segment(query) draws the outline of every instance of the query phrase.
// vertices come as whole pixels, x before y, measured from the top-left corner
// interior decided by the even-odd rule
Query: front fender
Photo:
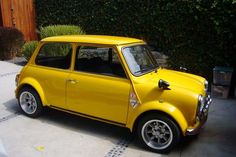
[[[17,96],[19,91],[21,88],[22,87],[25,85],[27,85],[31,86],[36,90],[40,97],[43,105],[44,107],[47,103],[48,104],[46,99],[45,96],[44,92],[40,84],[35,79],[30,77],[25,77],[27,78],[23,78],[22,81],[20,81],[19,85],[16,90],[16,96]]]
[[[143,104],[142,104],[133,109],[131,106],[130,109],[127,124],[126,126],[132,131],[133,131],[133,128],[136,121],[142,114],[147,112],[150,111],[157,111],[162,112],[168,115],[174,119],[176,121],[180,128],[183,134],[184,135],[185,135],[188,125],[186,120],[184,116],[180,110],[173,105],[166,102],[162,102],[162,103],[155,101],[151,102],[150,102]]]

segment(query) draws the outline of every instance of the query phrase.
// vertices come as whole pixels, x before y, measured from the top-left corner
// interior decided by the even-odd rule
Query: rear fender
[[[30,86],[36,90],[36,91],[39,95],[41,99],[43,106],[47,106],[45,105],[48,104],[43,90],[41,86],[38,82],[38,80],[37,82],[34,78],[28,77],[26,78],[24,78],[20,83],[16,90],[16,96],[18,96],[19,90],[23,87],[28,85],[29,86]]]

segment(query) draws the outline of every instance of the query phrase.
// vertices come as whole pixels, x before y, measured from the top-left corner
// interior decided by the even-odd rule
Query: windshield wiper
[[[143,68],[139,70],[134,72],[136,75],[136,73],[140,73],[151,70],[155,67],[145,67],[147,68]]]

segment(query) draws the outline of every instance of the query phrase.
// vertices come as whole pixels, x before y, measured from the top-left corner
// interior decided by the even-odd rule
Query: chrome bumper
[[[200,130],[207,120],[208,115],[208,111],[211,103],[212,103],[212,99],[211,99],[210,95],[207,95],[205,99],[205,103],[203,107],[198,115],[196,125],[194,127],[190,128],[187,129],[186,134],[187,135],[193,135],[198,134]]]

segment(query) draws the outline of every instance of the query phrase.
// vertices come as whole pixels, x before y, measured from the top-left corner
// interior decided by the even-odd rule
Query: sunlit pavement
[[[54,110],[46,110],[44,115],[37,119],[32,119],[22,115],[14,95],[15,84],[14,80],[16,74],[22,67],[14,64],[0,61],[0,157],[39,157],[43,156],[50,157],[62,157],[66,156],[70,157],[85,156],[83,157],[92,156],[90,157],[101,156],[113,157],[122,156],[132,157],[141,156],[145,157],[158,156],[168,156],[175,157],[180,156],[187,157],[192,156],[196,157],[213,156],[226,157],[235,156],[236,152],[236,101],[232,100],[214,99],[210,109],[208,121],[198,136],[184,138],[180,144],[172,151],[168,154],[164,155],[153,153],[148,151],[143,148],[127,129],[87,119]]]

